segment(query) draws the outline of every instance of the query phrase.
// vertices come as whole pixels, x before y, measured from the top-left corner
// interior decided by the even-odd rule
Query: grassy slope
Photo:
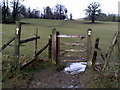
[[[93,42],[97,36],[98,37],[100,38],[100,46],[105,52],[108,48],[108,46],[109,46],[115,31],[117,31],[118,27],[117,23],[109,22],[98,22],[98,24],[84,24],[87,22],[83,21],[64,21],[60,20],[62,21],[50,20],[42,20],[24,19],[26,20],[22,20],[22,21],[30,23],[31,24],[24,24],[22,27],[22,36],[21,38],[23,39],[31,37],[33,37],[36,29],[37,27],[39,30],[39,34],[41,38],[38,43],[38,48],[40,48],[44,46],[48,41],[48,38],[50,34],[51,33],[53,28],[55,28],[60,31],[61,34],[72,34],[85,35],[88,28],[91,28],[93,31]],[[8,25],[4,24],[3,27],[3,32],[11,33],[14,34],[15,32],[15,25]],[[5,35],[7,34],[3,35],[3,43],[7,41],[11,37],[15,35]],[[30,45],[22,49],[24,49],[28,47],[28,49],[34,46],[32,45],[34,44],[30,44],[33,46],[30,46]]]

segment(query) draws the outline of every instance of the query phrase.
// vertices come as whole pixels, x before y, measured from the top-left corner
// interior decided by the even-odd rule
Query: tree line
[[[60,4],[55,5],[54,8],[50,8],[49,6],[43,8],[43,11],[38,10],[36,9],[26,8],[26,6],[21,3],[25,0],[14,0],[10,2],[7,0],[3,0],[1,6],[0,4],[0,8],[2,12],[2,22],[5,23],[13,23],[17,20],[21,18],[35,18],[50,19],[63,20],[68,19],[68,14],[67,16],[68,11],[66,7],[64,5]],[[70,14],[70,18],[72,21],[72,14]]]
[[[41,11],[36,9],[26,8],[26,6],[21,3],[25,1],[23,0],[14,0],[10,2],[7,0],[3,0],[1,5],[0,6],[0,11],[2,11],[2,23],[15,23],[15,21],[21,18],[37,18],[48,19],[63,20],[68,19],[72,20],[73,19],[72,12],[69,16],[69,19],[68,16],[68,12],[67,8],[63,5],[62,4],[58,4],[56,5],[52,8],[48,6],[43,8],[43,10]],[[120,21],[120,17],[114,14],[108,14],[108,15],[102,12],[102,10],[100,8],[100,4],[97,2],[93,2],[92,4],[91,2],[85,10],[86,15],[88,15],[83,19],[90,20],[91,20],[92,23],[95,23],[95,20],[110,21],[114,21],[112,22],[118,21],[118,22]]]

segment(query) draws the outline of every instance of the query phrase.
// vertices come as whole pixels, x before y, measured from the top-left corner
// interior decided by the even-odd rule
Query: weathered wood
[[[81,58],[86,56],[74,55],[62,55],[60,56],[69,57],[80,57]]]
[[[12,38],[5,44],[0,48],[0,52],[6,48],[6,47],[10,45],[11,42],[15,40],[15,37]]]
[[[65,51],[59,56],[62,56],[66,54],[67,53],[69,52]]]
[[[38,38],[37,40],[38,34],[38,27],[35,34],[36,37],[35,42],[35,48],[34,55],[36,59],[37,49],[37,42]]]
[[[117,37],[118,33],[116,33],[113,38],[112,43],[111,41],[111,46],[109,47],[108,54],[105,61],[104,65],[102,69],[102,73],[104,71],[109,61],[111,55],[114,47],[117,41]]]
[[[15,49],[16,63],[16,67],[20,68],[19,67],[19,61],[20,47],[20,43],[21,29],[21,24],[18,20],[16,23],[15,37]]]
[[[97,53],[98,52],[94,51],[92,61],[92,65],[95,65],[96,61]],[[99,42],[99,38],[96,38],[95,44],[94,48],[98,49]]]
[[[57,41],[56,35],[57,37],[56,33],[57,35],[57,30],[55,29],[53,29],[52,34],[52,62],[53,64],[57,64],[56,60],[57,62],[56,58],[57,60],[57,53],[56,55],[57,51],[56,48],[57,48],[56,44],[57,46],[56,42],[57,43],[56,39]]]
[[[57,37],[62,38],[84,38],[88,36],[86,35],[57,35]]]
[[[36,61],[36,58],[32,60],[27,62],[27,63],[21,66],[20,69],[21,71],[23,69],[33,62]]]
[[[49,43],[47,43],[43,48],[36,53],[36,57],[44,51],[49,45]]]
[[[76,46],[84,46],[84,43],[62,43],[59,45],[65,45]]]
[[[59,62],[58,58],[60,54],[59,52],[60,48],[60,38],[58,37],[56,37],[56,64],[59,64]],[[56,33],[56,36],[60,34],[60,32],[58,30]]]
[[[33,37],[25,40],[21,40],[20,43],[20,44],[25,43],[36,40],[36,39],[40,39],[40,36],[36,37]]]
[[[93,48],[93,50],[91,50],[97,52],[98,55],[99,53],[104,61],[106,58],[105,53],[104,55],[104,51],[103,53],[100,48],[96,49],[97,48]]]
[[[70,49],[68,50],[61,50],[59,51],[71,52],[86,52],[87,50],[88,49],[80,50],[74,49]]]
[[[88,35],[87,42],[87,64],[88,62],[87,66],[90,67],[91,67],[92,63],[91,55],[92,47],[92,39],[91,41],[92,30],[90,29],[88,29],[87,34]]]
[[[50,58],[51,60],[51,56],[52,52],[51,54],[52,42],[52,37],[51,33],[48,40],[49,44],[48,55],[49,60]]]

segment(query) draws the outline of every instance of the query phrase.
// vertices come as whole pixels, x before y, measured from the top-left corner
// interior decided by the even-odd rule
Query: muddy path
[[[83,75],[83,73],[73,74],[75,75],[67,74],[66,73],[62,71],[58,71],[51,69],[53,68],[48,68],[46,69],[45,69],[40,72],[34,74],[32,78],[31,83],[30,83],[28,88],[84,88],[84,86],[81,81],[81,79]]]

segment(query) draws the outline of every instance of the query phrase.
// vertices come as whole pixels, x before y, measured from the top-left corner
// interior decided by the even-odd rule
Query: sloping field
[[[39,41],[38,39],[38,51],[41,48],[46,44],[47,44],[49,35],[51,34],[53,28],[56,28],[59,32],[60,30],[60,34],[64,34],[86,35],[88,27],[89,29],[90,27],[93,31],[93,37],[92,35],[93,41],[93,46],[94,44],[95,38],[99,37],[100,39],[100,48],[104,51],[106,51],[108,48],[111,42],[113,36],[116,30],[117,32],[118,28],[118,24],[115,22],[103,22],[97,21],[96,24],[91,24],[87,21],[82,21],[78,20],[68,21],[49,20],[37,19],[25,19],[20,21],[28,23],[30,24],[23,24],[22,27],[22,32],[21,39],[26,39],[34,36],[36,30],[38,27],[40,37],[41,37]],[[2,27],[2,33],[1,31],[3,43],[7,42],[10,38],[14,36],[15,30],[15,24],[3,24]],[[33,43],[29,43],[25,44],[26,46],[23,45],[22,49],[21,47],[21,52],[25,53],[29,55],[32,50],[33,52],[34,41]],[[7,48],[3,51],[6,51],[13,52],[13,49],[9,48]],[[45,56],[46,56],[46,52],[42,54]],[[69,42],[73,42],[73,40],[69,40]],[[13,44],[14,46],[14,43]]]

